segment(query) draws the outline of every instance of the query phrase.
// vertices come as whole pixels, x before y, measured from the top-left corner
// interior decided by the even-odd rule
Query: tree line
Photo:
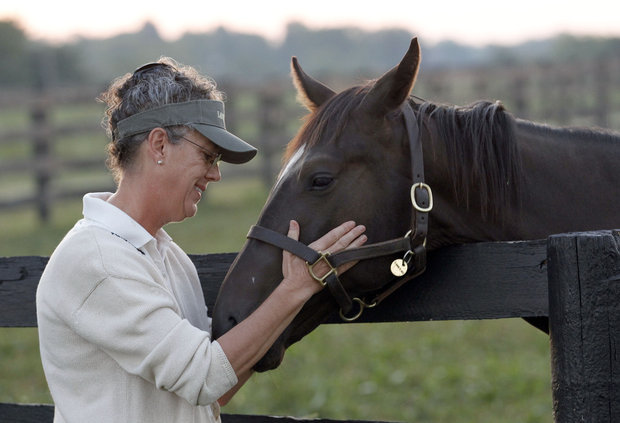
[[[288,76],[290,56],[297,56],[306,70],[319,77],[345,75],[374,76],[390,68],[399,61],[413,36],[418,36],[422,46],[423,56],[422,70],[475,68],[548,63],[580,63],[608,57],[620,57],[620,38],[578,37],[566,34],[511,46],[488,45],[483,47],[469,46],[454,40],[432,44],[424,41],[424,35],[399,28],[369,31],[354,27],[323,29],[311,29],[300,23],[292,22],[288,24],[285,36],[281,42],[274,43],[259,35],[231,31],[223,27],[200,33],[186,33],[179,38],[171,41],[163,39],[154,23],[147,22],[134,32],[120,34],[106,38],[90,38],[82,37],[60,44],[53,44],[29,38],[16,21],[0,21],[0,87],[32,87],[103,84],[143,63],[155,60],[163,55],[170,56],[181,62],[195,66],[215,79],[256,84]]]

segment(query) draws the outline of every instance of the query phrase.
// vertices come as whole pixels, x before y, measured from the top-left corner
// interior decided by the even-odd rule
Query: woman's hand
[[[357,225],[352,221],[348,221],[333,229],[325,235],[309,245],[310,248],[325,253],[334,253],[347,248],[356,248],[362,245],[366,242],[367,238],[363,233],[366,228],[362,225]],[[301,290],[308,290],[310,296],[318,292],[323,288],[310,274],[306,262],[300,258],[285,250],[283,254],[282,270],[284,278],[283,283],[289,284],[292,289]],[[295,240],[299,239],[300,228],[298,223],[292,219],[289,227],[288,236]],[[323,262],[319,262],[314,268],[314,272],[319,276],[326,274],[330,270],[328,265]],[[343,265],[337,269],[339,275],[354,266],[356,262],[352,262]]]
[[[313,279],[304,260],[284,251],[282,268],[284,279],[259,307],[249,316],[223,335],[217,340],[227,357],[240,381],[246,380],[252,368],[267,351],[299,312],[310,297],[322,289],[322,286]],[[313,249],[333,253],[344,249],[362,246],[368,238],[363,234],[365,227],[351,222],[346,222],[332,230],[309,246]],[[288,234],[292,239],[298,240],[300,229],[297,221],[291,221]],[[315,266],[315,273],[323,275],[330,269],[326,263],[320,263]],[[355,264],[349,263],[338,268],[338,272],[344,272]],[[224,397],[221,402],[226,402],[228,398]]]

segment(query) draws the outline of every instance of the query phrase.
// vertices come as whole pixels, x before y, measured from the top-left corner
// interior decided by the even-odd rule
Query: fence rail
[[[485,243],[451,246],[429,254],[428,271],[399,290],[399,294],[388,298],[379,308],[368,310],[358,322],[397,322],[410,321],[550,317],[551,355],[555,423],[590,421],[600,423],[620,421],[620,231],[593,232],[555,235],[545,240],[498,243]],[[45,257],[0,257],[0,326],[17,327],[36,327],[35,302],[36,286],[47,261]],[[221,282],[236,254],[190,255],[198,270],[207,304],[212,308]],[[0,417],[3,422],[49,422],[52,417],[52,406],[0,404]],[[223,415],[223,423],[277,422],[301,421],[262,416]],[[316,423],[327,423],[331,420],[311,420]],[[329,323],[340,323],[335,315]]]

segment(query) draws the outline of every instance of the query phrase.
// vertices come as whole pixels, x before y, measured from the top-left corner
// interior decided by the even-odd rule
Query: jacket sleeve
[[[150,282],[108,276],[100,281],[77,310],[72,313],[72,327],[79,335],[98,346],[117,362],[119,366],[131,374],[137,375],[155,384],[158,388],[173,392],[194,405],[206,405],[214,402],[237,383],[237,377],[221,347],[216,341],[211,341],[210,333],[192,326],[186,319],[182,319],[175,301],[171,295],[162,288]]]

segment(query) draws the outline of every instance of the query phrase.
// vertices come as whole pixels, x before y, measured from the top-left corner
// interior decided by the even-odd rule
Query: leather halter
[[[416,117],[410,105],[406,104],[402,109],[410,148],[412,175],[411,200],[413,208],[412,217],[412,229],[403,237],[350,249],[346,249],[333,254],[319,252],[285,235],[257,225],[252,226],[247,236],[278,247],[291,253],[305,260],[314,279],[322,285],[327,287],[340,307],[340,317],[346,321],[356,320],[366,308],[374,307],[406,282],[423,273],[426,267],[426,239],[428,228],[428,214],[433,207],[432,191],[424,181],[423,151]],[[406,263],[407,270],[403,275],[377,287],[378,294],[368,303],[358,297],[353,298],[347,293],[339,279],[336,269],[341,265],[350,262],[388,256],[397,253],[404,253],[401,263]],[[320,277],[314,273],[314,266],[322,261],[331,268],[328,273]],[[359,311],[352,317],[345,316],[351,311],[354,301],[358,303]],[[413,266],[408,266],[413,260]]]

